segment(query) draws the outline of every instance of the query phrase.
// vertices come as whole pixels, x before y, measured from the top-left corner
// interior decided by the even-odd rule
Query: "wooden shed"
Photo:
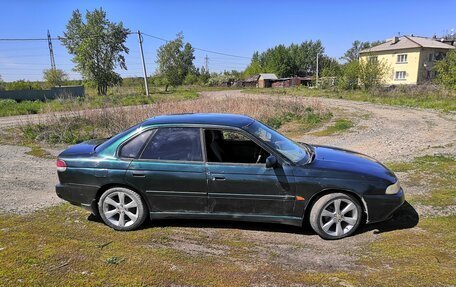
[[[264,74],[259,74],[258,81],[258,87],[260,88],[264,88],[271,87],[273,82],[276,80],[278,80],[277,76],[275,74],[267,73],[262,73]]]

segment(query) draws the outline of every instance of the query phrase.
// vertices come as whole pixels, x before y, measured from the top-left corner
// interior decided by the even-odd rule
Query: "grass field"
[[[447,91],[436,87],[431,88],[424,86],[400,87],[391,91],[381,90],[363,91],[365,90],[354,90],[350,91],[337,89],[310,89],[303,86],[286,88],[252,89],[245,89],[243,93],[253,93],[294,96],[317,97],[322,97],[360,101],[382,104],[435,109],[445,111],[456,111],[456,92]]]
[[[287,131],[298,130],[302,133],[318,126],[328,121],[332,115],[328,110],[319,106],[315,106],[285,102],[274,100],[267,102],[251,99],[223,99],[219,100],[203,99],[186,101],[172,101],[158,102],[151,106],[112,110],[108,109],[103,109],[97,112],[75,110],[65,116],[57,118],[51,115],[41,123],[31,123],[9,129],[4,137],[3,142],[13,142],[24,145],[36,145],[41,143],[50,144],[75,144],[90,139],[108,137],[144,120],[155,115],[166,114],[196,112],[209,112],[232,113],[249,115],[266,123],[275,128],[280,129],[284,124],[293,123],[293,129]]]
[[[360,235],[340,241],[325,241],[315,238],[314,244],[321,244],[321,249],[326,250],[355,241],[356,237],[369,236],[370,240],[357,247],[353,264],[350,269],[318,268],[318,261],[312,266],[291,266],[284,261],[280,250],[290,242],[287,238],[295,236],[313,237],[308,230],[300,231],[292,227],[241,223],[174,221],[162,221],[147,224],[143,229],[133,232],[121,233],[111,230],[83,209],[64,204],[27,215],[0,215],[0,285],[5,286],[171,286],[280,286],[307,286],[311,285],[342,286],[449,286],[456,284],[454,274],[456,263],[456,216],[437,215],[418,218],[413,207],[407,204],[391,221],[361,229]],[[433,190],[447,189],[449,182],[441,179],[454,178],[455,159],[450,156],[419,157],[411,162],[389,164],[394,168],[414,176],[419,184],[431,183]],[[431,206],[443,204],[437,193],[431,192],[425,201],[421,201],[421,197],[411,196],[412,205],[418,202]],[[268,245],[268,234],[283,237],[282,245]],[[446,206],[454,205],[456,191],[452,188],[446,201]],[[296,249],[316,248],[315,246],[297,243],[288,247]]]
[[[183,87],[165,92],[158,88],[151,89],[149,98],[137,88],[129,87],[117,87],[109,90],[108,96],[98,96],[93,89],[87,89],[85,98],[69,99],[57,99],[44,102],[40,101],[26,101],[18,102],[11,100],[0,100],[0,117],[28,114],[36,114],[56,112],[60,111],[79,110],[83,110],[108,107],[141,105],[167,101],[176,101],[181,100],[196,99],[201,88],[199,87]]]
[[[342,119],[336,119],[334,123],[323,130],[311,133],[312,135],[321,136],[328,136],[345,131],[353,127],[354,123],[350,120],[341,118]]]

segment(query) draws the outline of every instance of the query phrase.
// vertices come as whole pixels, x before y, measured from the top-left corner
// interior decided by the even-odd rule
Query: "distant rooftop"
[[[259,74],[260,78],[264,80],[276,80],[278,79],[276,75],[272,73],[263,73]]]
[[[396,50],[400,49],[423,48],[453,49],[455,49],[455,47],[451,45],[442,42],[436,39],[424,37],[412,36],[402,36],[398,37],[394,37],[379,45],[363,50],[359,53],[364,53],[385,51]]]

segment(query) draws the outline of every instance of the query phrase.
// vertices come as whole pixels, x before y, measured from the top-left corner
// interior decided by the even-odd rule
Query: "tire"
[[[120,187],[115,187],[105,191],[100,198],[98,205],[98,209],[100,216],[105,223],[112,228],[119,231],[129,231],[134,230],[143,224],[147,216],[147,209],[140,195],[137,193],[129,189]]]
[[[323,196],[316,201],[311,210],[309,220],[312,229],[322,238],[331,240],[340,239],[349,236],[354,233],[361,223],[362,213],[362,209],[357,200],[348,194],[340,193],[332,193]]]

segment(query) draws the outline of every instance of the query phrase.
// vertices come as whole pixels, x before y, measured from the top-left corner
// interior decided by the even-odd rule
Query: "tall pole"
[[[51,68],[53,70],[55,70],[56,69],[54,56],[52,44],[51,38],[49,30],[47,32],[48,44],[50,56]]]
[[[319,72],[319,52],[317,53],[316,64],[316,87],[318,88]]]
[[[206,53],[205,60],[205,67],[207,73],[208,71],[208,59],[209,59]]]
[[[141,58],[142,59],[143,71],[145,86],[146,95],[149,96],[149,90],[147,78],[147,75],[145,63],[143,50],[142,43],[143,39],[141,35],[141,33],[138,29],[138,36],[140,48]]]

